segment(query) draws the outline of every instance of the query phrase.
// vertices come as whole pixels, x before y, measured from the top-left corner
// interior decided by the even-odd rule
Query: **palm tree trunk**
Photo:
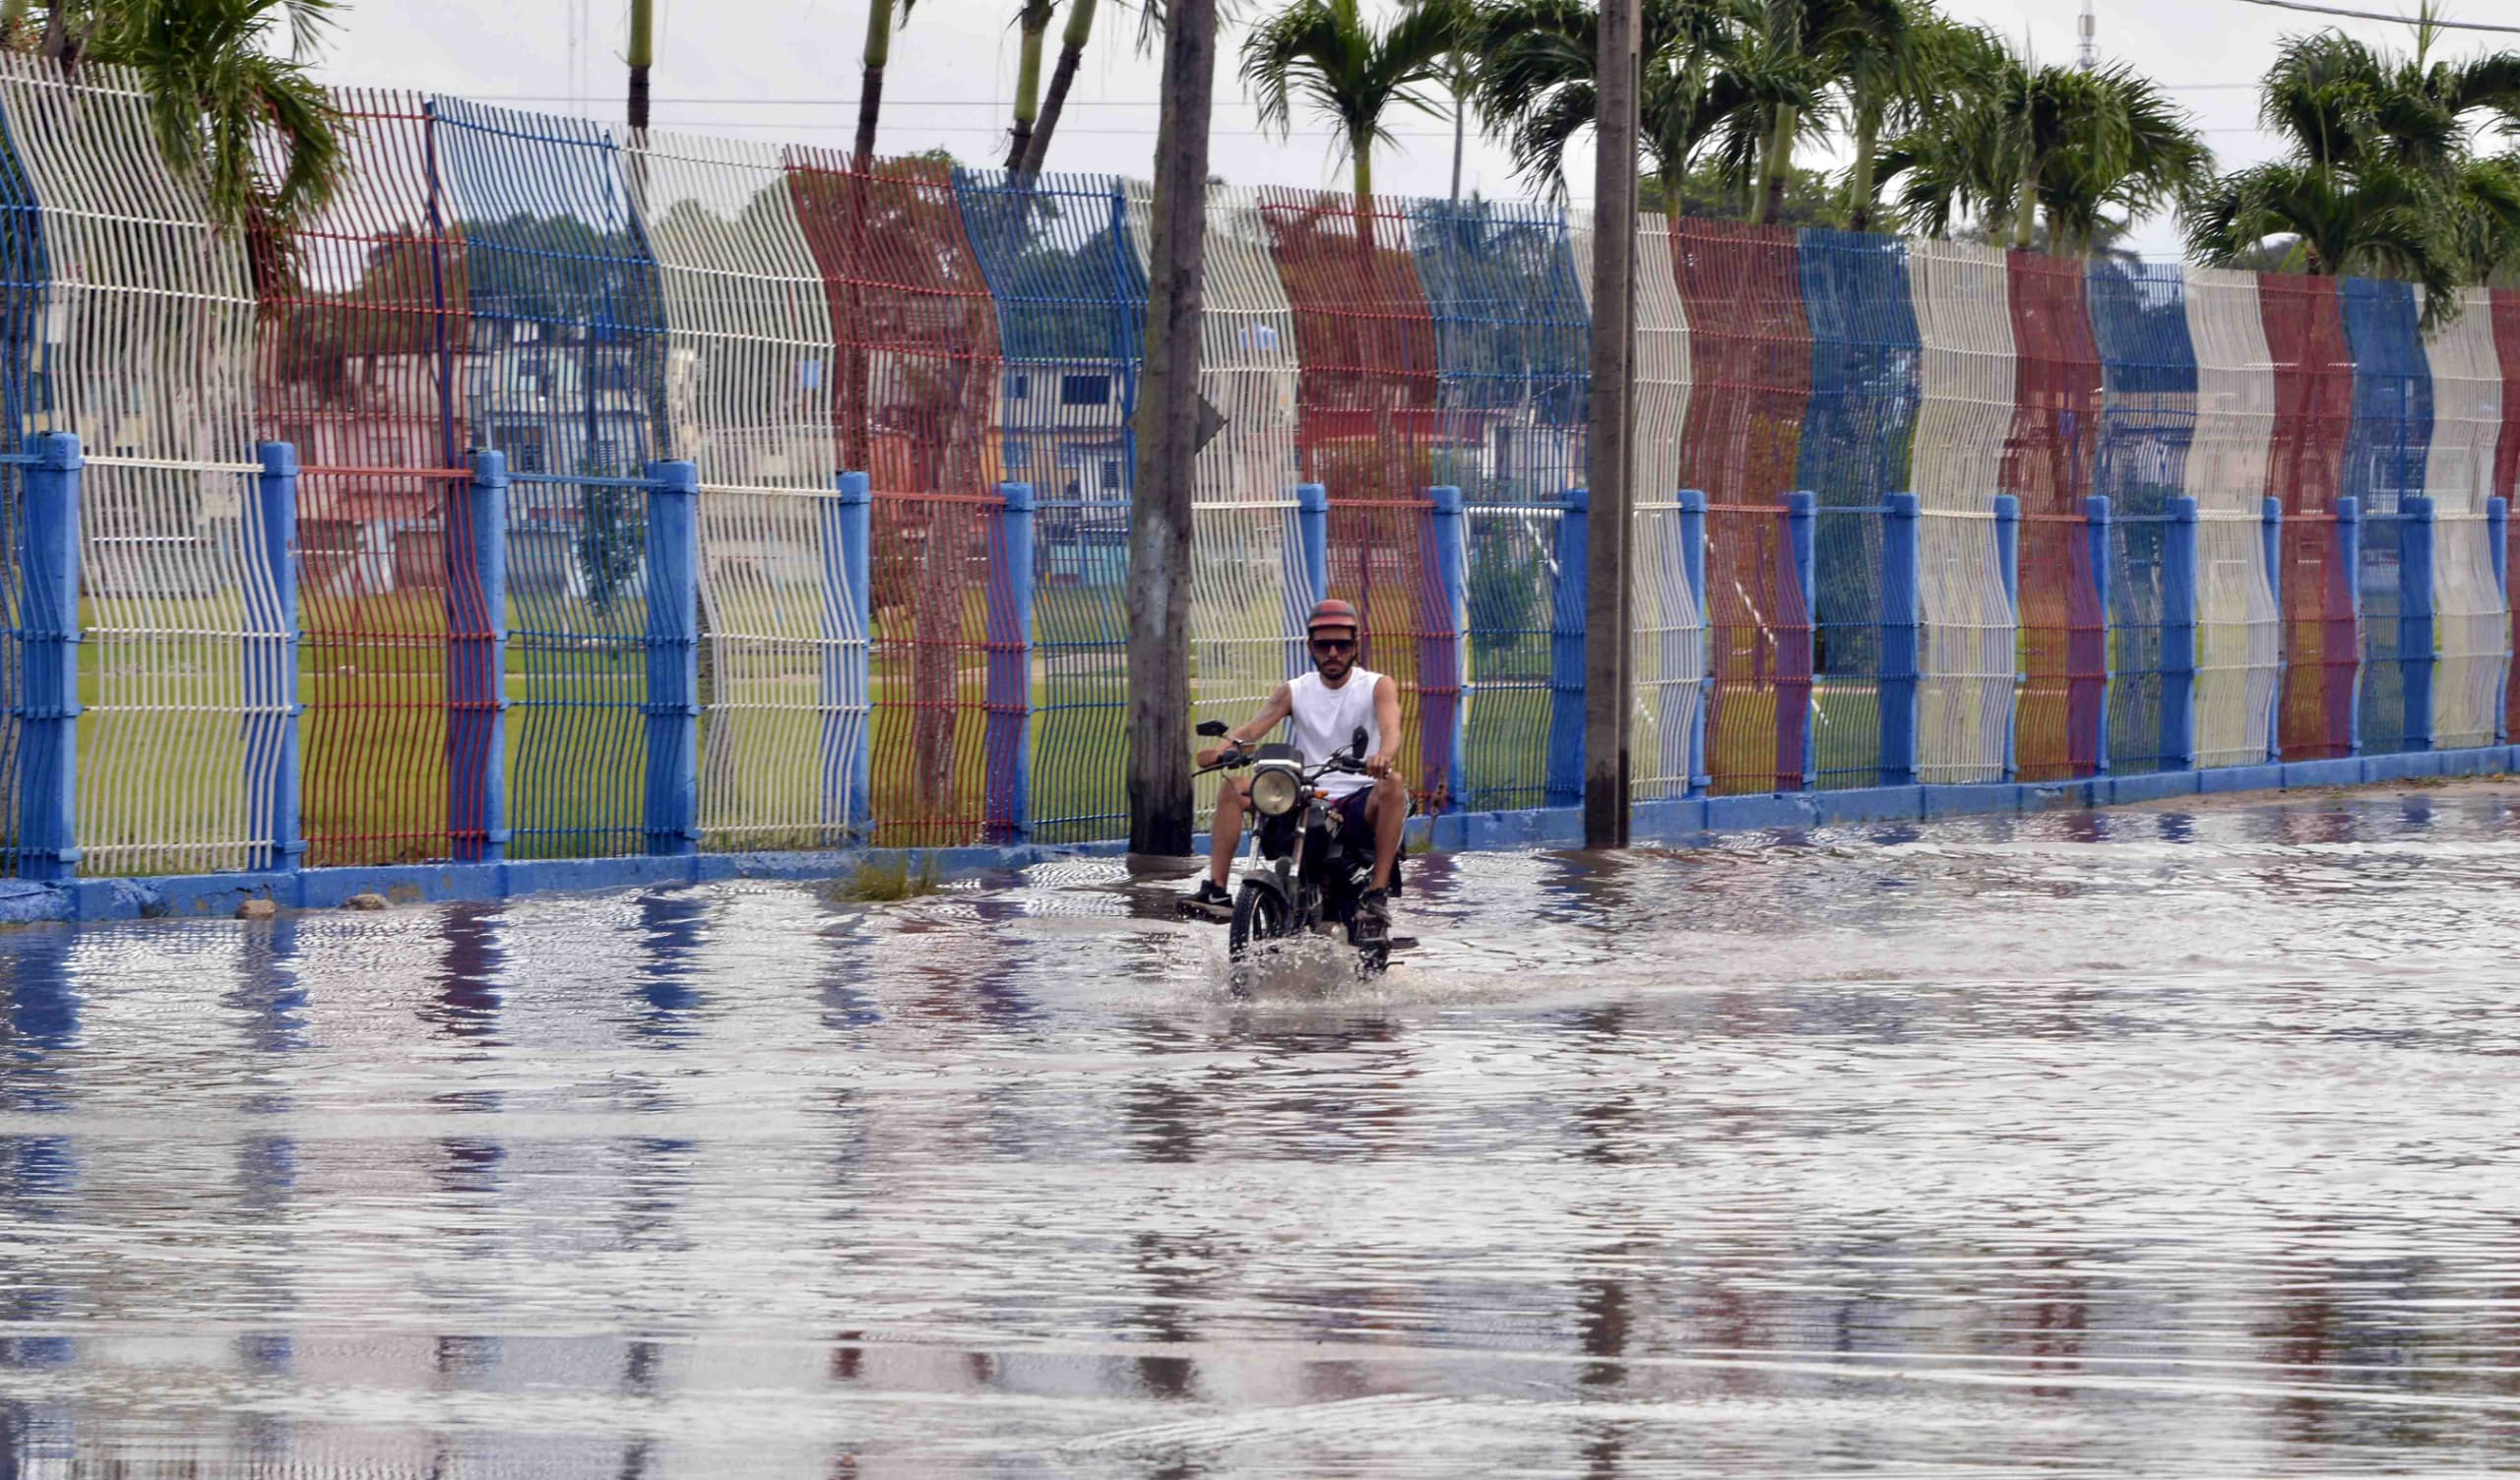
[[[1359,272],[1370,272],[1370,254],[1373,249],[1373,215],[1371,207],[1372,185],[1371,154],[1372,142],[1370,134],[1351,130],[1352,179],[1356,234],[1360,250]]]
[[[2025,150],[2025,157],[2015,203],[2013,225],[2013,246],[2019,250],[2028,250],[2034,243],[2038,206],[2037,187],[2039,162],[2035,153]]]
[[[1031,142],[1017,170],[1027,178],[1039,175],[1044,162],[1048,144],[1060,119],[1067,94],[1080,68],[1082,52],[1089,41],[1098,0],[1070,0],[1070,12],[1062,38],[1062,44]]]
[[[1018,171],[1029,148],[1039,113],[1042,54],[1051,7],[1042,0],[1026,0],[1020,23],[1019,72],[1014,104],[1012,136],[1005,168],[1011,173]]]
[[[1858,233],[1869,230],[1874,208],[1877,144],[1880,116],[1877,108],[1866,107],[1859,111],[1857,121],[1855,156],[1850,175],[1851,206],[1848,218],[1849,229]]]
[[[1457,205],[1460,201],[1466,138],[1466,100],[1460,92],[1456,90],[1456,125],[1451,169],[1450,201]]]
[[[631,0],[629,33],[626,58],[628,68],[627,124],[632,131],[643,134],[650,126],[650,79],[653,62],[654,0]]]
[[[863,52],[860,95],[852,154],[853,168],[864,171],[872,161],[892,27],[893,0],[871,0]]]
[[[1792,163],[1795,136],[1798,123],[1798,110],[1787,104],[1778,104],[1765,163],[1765,176],[1758,219],[1763,224],[1777,224],[1782,216]]]

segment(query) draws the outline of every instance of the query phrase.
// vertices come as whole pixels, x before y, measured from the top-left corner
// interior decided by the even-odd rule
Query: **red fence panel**
[[[1001,814],[1014,788],[990,784],[988,749],[988,618],[992,538],[1003,473],[994,432],[1000,363],[995,311],[955,198],[949,165],[886,160],[859,174],[840,152],[796,149],[787,158],[790,195],[827,294],[838,339],[834,408],[843,468],[867,470],[873,498],[870,652],[874,840],[888,846],[974,843],[1003,835],[1013,820]]]
[[[2515,488],[2520,488],[2520,290],[2494,289],[2490,296],[2495,343],[2502,377],[2501,423],[2489,495],[2513,499]],[[2505,734],[2520,737],[2520,683],[2505,684]],[[2514,666],[2520,666],[2520,615],[2514,616]],[[2520,537],[2506,531],[2507,554],[2520,553]],[[2505,565],[2507,570],[2520,570],[2520,566]]]
[[[361,91],[338,93],[349,162],[342,188],[326,210],[286,236],[255,240],[256,283],[265,322],[257,342],[258,434],[296,445],[301,464],[296,550],[302,641],[303,823],[311,866],[409,862],[451,855],[450,816],[477,812],[449,797],[447,658],[450,643],[483,640],[479,602],[452,588],[472,579],[464,498],[463,355],[469,340],[462,242],[442,201],[427,110],[417,95]]]
[[[1707,762],[1711,790],[1720,795],[1802,788],[1812,679],[1812,621],[1799,584],[1780,499],[1795,488],[1811,382],[1811,336],[1805,314],[1796,231],[1688,218],[1671,235],[1671,254],[1689,330],[1691,389],[1679,459],[1679,486],[1704,492],[1708,498],[1706,558],[1713,701],[1708,719]]]
[[[2270,446],[2268,495],[2282,501],[2285,516],[2279,596],[2284,616],[2286,666],[2279,718],[2279,746],[2288,761],[2350,755],[2360,648],[2354,614],[2354,573],[2339,557],[2335,512],[2353,410],[2354,373],[2334,278],[2293,275],[2260,276],[2261,314],[2276,381],[2276,411]]]
[[[2019,546],[2020,637],[2025,683],[2016,715],[2016,765],[2022,781],[2060,780],[2097,773],[2100,730],[2106,700],[2108,626],[2092,572],[2092,546],[2084,500],[2093,492],[2103,390],[2102,366],[2088,312],[2082,264],[2074,260],[2016,251],[2008,256],[2011,318],[2016,351],[2016,406],[2004,458],[2002,486],[2021,500],[2023,520]]]
[[[1296,439],[1301,475],[1328,492],[1329,593],[1354,602],[1363,618],[1363,662],[1394,678],[1401,692],[1404,727],[1418,741],[1414,788],[1420,805],[1437,811],[1447,804],[1460,683],[1452,607],[1434,564],[1426,487],[1432,482],[1437,449],[1450,440],[1439,397],[1441,374],[1433,313],[1418,275],[1407,211],[1334,192],[1263,191],[1261,213],[1292,312],[1300,363]]]

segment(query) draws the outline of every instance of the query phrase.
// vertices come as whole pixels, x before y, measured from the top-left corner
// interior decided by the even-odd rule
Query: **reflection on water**
[[[2505,1170],[2520,1118],[2520,1019],[2509,1009],[2520,915],[2520,790],[2473,785],[2392,796],[1941,825],[1627,856],[1494,855],[1426,860],[1402,914],[1425,947],[1379,982],[1236,1000],[1224,991],[1220,931],[1183,925],[1110,867],[1072,864],[874,910],[781,885],[0,937],[0,1475],[672,1476],[1810,1473],[1829,1470],[2347,1474],[2499,1465],[2520,1437],[2520,1185]]]

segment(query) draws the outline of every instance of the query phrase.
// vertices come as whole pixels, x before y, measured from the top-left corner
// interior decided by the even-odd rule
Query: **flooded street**
[[[989,1476],[2363,1473],[2499,1468],[2520,1452],[2520,789],[2471,786],[1869,830],[1629,855],[1469,855],[1423,861],[1397,914],[1425,945],[1372,986],[1283,979],[1254,1001],[1226,991],[1223,931],[1174,922],[1167,891],[1084,862],[873,907],[787,884],[0,936],[0,1476]]]

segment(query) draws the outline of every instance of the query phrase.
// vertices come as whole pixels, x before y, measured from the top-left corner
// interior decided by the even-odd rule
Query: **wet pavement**
[[[1018,1475],[2362,1474],[2520,1464],[2520,788],[2482,783],[2276,803],[1870,829],[1626,856],[1485,855],[1424,860],[1398,923],[1426,944],[1378,984],[1339,981],[1330,953],[1274,968],[1249,1000],[1228,993],[1221,931],[1170,920],[1165,895],[1101,863],[1054,866],[897,905],[850,905],[790,884],[0,936],[0,1475],[456,1477]]]

